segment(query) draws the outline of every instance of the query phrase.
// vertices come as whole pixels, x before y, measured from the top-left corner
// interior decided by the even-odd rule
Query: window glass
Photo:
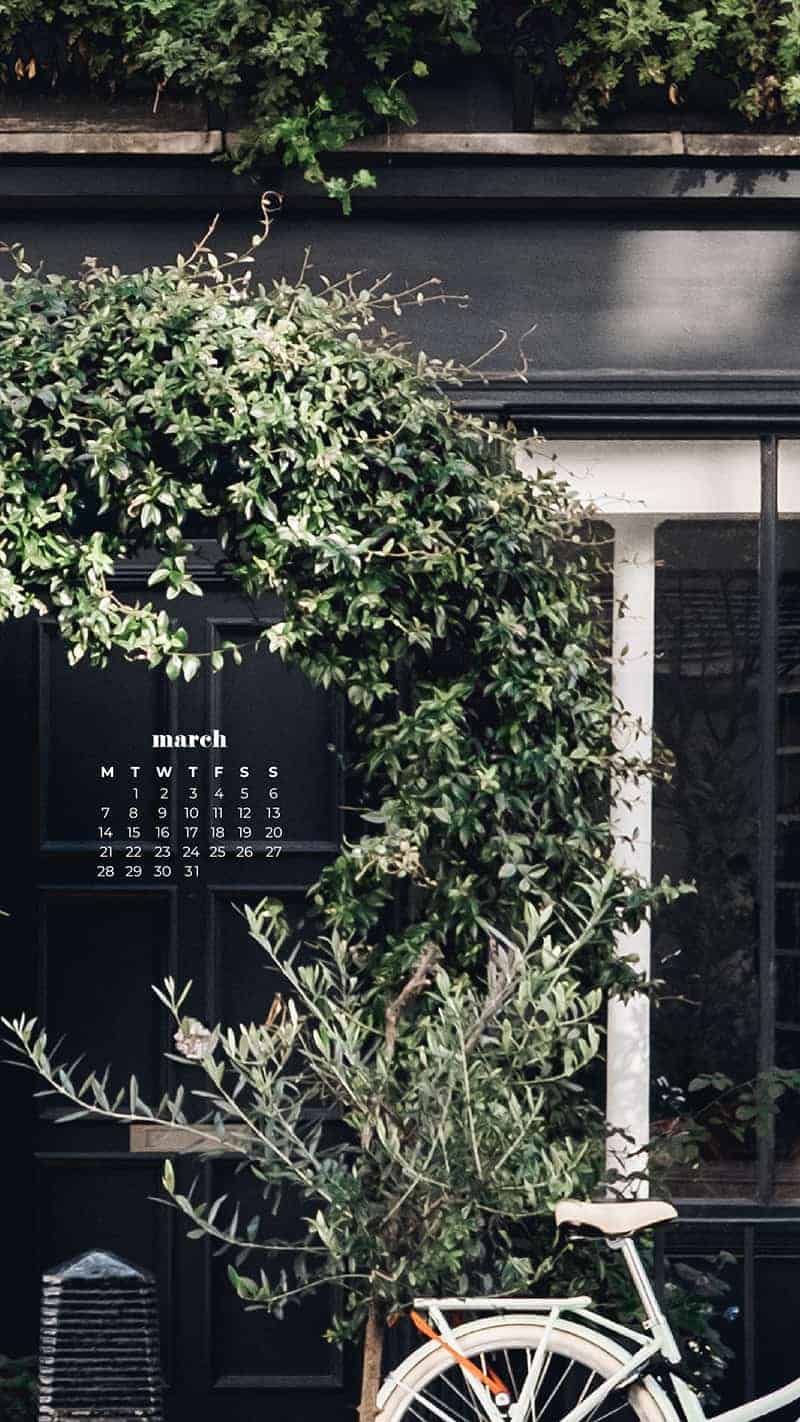
[[[778,498],[780,517],[778,532],[777,727],[777,822],[775,828],[776,871],[775,912],[775,1067],[797,1074],[796,1081],[800,1082],[800,444],[796,441],[780,441],[778,464]],[[797,1199],[800,1194],[800,1091],[793,1085],[780,1097],[775,1129],[776,1168],[775,1189],[777,1199]]]
[[[669,778],[655,782],[653,802],[653,874],[694,882],[697,891],[659,912],[652,927],[653,976],[662,982],[652,1018],[653,1130],[660,1135],[678,1134],[685,1116],[701,1111],[705,1129],[701,1168],[672,1182],[676,1195],[752,1196],[755,1186],[755,1136],[752,1129],[743,1132],[736,1093],[689,1092],[692,1080],[716,1072],[738,1084],[754,1081],[757,1060],[759,946],[758,913],[759,773],[758,728],[759,688],[758,526],[756,520],[667,520],[656,529],[654,733],[672,761]]]

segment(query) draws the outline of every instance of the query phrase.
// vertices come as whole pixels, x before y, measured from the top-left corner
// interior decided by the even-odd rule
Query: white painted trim
[[[653,515],[659,517],[758,517],[760,493],[760,454],[758,440],[624,440],[590,441],[554,439],[521,446],[519,460],[522,469],[556,468],[582,503],[594,505],[599,515],[611,519],[619,515]],[[792,442],[798,447],[797,467],[800,472],[800,441]]]
[[[614,518],[612,685],[614,697],[626,714],[614,727],[615,747],[627,760],[651,759],[654,686],[655,568],[654,538],[657,520],[652,516],[622,515]],[[646,1169],[649,1137],[650,1025],[649,1000],[641,993],[626,1002],[614,997],[609,1000],[606,1063],[606,1118],[611,1132],[607,1144],[607,1167],[624,1176]],[[613,858],[618,867],[646,883],[651,879],[652,843],[652,781],[629,775],[615,779],[609,818],[614,843]],[[619,933],[617,941],[618,953],[634,960],[634,965],[645,978],[650,976],[651,934],[649,918],[636,929]],[[637,1182],[637,1194],[647,1195],[646,1179]]]
[[[779,442],[778,465],[778,511],[780,515],[792,516],[800,513],[800,440],[782,439]]]
[[[654,542],[656,526],[666,518],[758,517],[760,497],[760,448],[757,440],[624,440],[584,441],[557,440],[520,444],[517,458],[520,469],[556,468],[582,503],[614,527],[613,691],[628,720],[615,730],[616,745],[624,754],[647,759],[651,753],[654,682],[655,569]],[[647,1161],[640,1151],[649,1139],[650,1052],[649,1000],[640,995],[626,1003],[612,998],[608,1010],[606,1116],[611,1129],[606,1163],[625,1174],[641,1170]],[[616,783],[610,812],[615,862],[648,883],[652,867],[652,785],[632,778]],[[782,512],[800,511],[800,441],[781,441]],[[633,956],[645,976],[650,970],[650,925],[645,921],[636,932],[622,932],[618,938],[618,952]],[[638,1194],[648,1193],[645,1180],[636,1183]]]

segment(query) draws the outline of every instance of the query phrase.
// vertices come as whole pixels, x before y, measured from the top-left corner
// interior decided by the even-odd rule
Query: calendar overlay
[[[129,882],[199,881],[221,861],[274,861],[280,859],[283,837],[280,765],[269,761],[244,763],[219,729],[202,733],[155,734],[146,753],[125,762],[105,761],[97,763],[95,829],[97,850],[96,879]]]

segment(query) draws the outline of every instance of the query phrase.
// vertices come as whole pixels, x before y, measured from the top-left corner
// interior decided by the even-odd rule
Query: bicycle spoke
[[[546,1412],[547,1403],[542,1409],[537,1406],[537,1400],[554,1356],[548,1352],[541,1363],[539,1374],[529,1401],[528,1409],[532,1422],[540,1422]],[[521,1384],[512,1395],[519,1398],[526,1383],[537,1355],[536,1350],[525,1349],[526,1365]]]
[[[440,1410],[438,1415],[447,1418],[449,1422],[468,1422],[469,1418],[484,1422],[488,1414],[479,1407],[478,1400],[460,1370],[455,1365],[440,1376],[426,1392],[423,1407],[429,1402]],[[406,1414],[410,1417],[430,1419],[435,1414],[430,1406],[421,1411],[415,1410],[420,1404],[414,1401]],[[458,1411],[453,1411],[454,1403],[448,1394],[453,1394],[458,1404]],[[485,1355],[480,1355],[480,1367],[485,1371]]]
[[[579,1405],[584,1399],[590,1390],[596,1377],[596,1373],[592,1372],[589,1375],[577,1401]]]
[[[537,1394],[544,1384],[548,1372],[554,1355],[548,1353],[545,1358],[541,1368],[537,1384]],[[542,1417],[546,1412],[547,1403],[544,1407],[538,1410],[538,1416]],[[530,1368],[533,1354],[528,1365],[528,1371]],[[525,1351],[530,1354],[530,1349]]]
[[[547,1411],[556,1395],[575,1365],[574,1361],[570,1361],[568,1365],[556,1382],[544,1405],[540,1410],[539,1417],[541,1419],[546,1416]],[[585,1386],[586,1390],[588,1390],[589,1385],[596,1376],[595,1372],[591,1372]],[[547,1361],[548,1367],[553,1355],[549,1355]],[[543,1369],[542,1379],[544,1376],[544,1371]]]
[[[530,1329],[528,1343],[524,1330],[518,1344],[514,1338],[508,1343],[498,1337],[498,1348],[484,1345],[466,1353],[485,1376],[499,1378],[510,1396],[512,1408],[526,1397],[524,1412],[515,1414],[515,1422],[562,1422],[574,1408],[583,1405],[589,1409],[583,1422],[636,1422],[641,1413],[627,1390],[605,1395],[592,1407],[592,1396],[614,1372],[617,1365],[610,1355],[606,1371],[581,1360],[582,1339],[562,1341],[554,1348],[550,1343],[541,1351],[541,1328],[537,1342],[535,1330]],[[490,1422],[505,1413],[490,1390],[466,1373],[456,1360],[441,1358],[426,1382],[414,1385],[398,1414],[407,1422]],[[536,1366],[538,1370],[535,1382],[531,1375]]]
[[[592,1416],[592,1422],[607,1422],[608,1418],[613,1417],[624,1409],[629,1406],[627,1399],[624,1399],[615,1406],[598,1417]]]
[[[441,1422],[463,1422],[468,1415],[461,1408],[457,1413],[441,1401],[439,1397],[431,1396],[428,1389],[425,1393],[413,1398],[405,1415],[409,1418],[417,1419],[417,1422],[431,1422],[431,1418],[437,1418]]]

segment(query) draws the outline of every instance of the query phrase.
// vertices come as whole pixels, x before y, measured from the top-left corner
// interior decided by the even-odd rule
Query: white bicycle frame
[[[547,1317],[519,1398],[506,1410],[501,1410],[485,1386],[463,1368],[463,1376],[489,1422],[529,1422],[534,1415],[535,1391],[553,1329],[560,1323],[568,1331],[578,1332],[584,1338],[601,1333],[604,1345],[621,1359],[619,1369],[579,1400],[558,1422],[582,1422],[615,1390],[640,1377],[644,1386],[648,1386],[647,1364],[657,1356],[673,1366],[680,1361],[680,1353],[668,1321],[662,1311],[633,1239],[608,1242],[623,1254],[645,1315],[644,1334],[592,1311],[590,1297],[554,1298],[415,1298],[414,1307],[425,1310],[443,1341],[458,1354],[459,1340],[447,1317],[449,1312],[502,1313],[536,1313]],[[679,1376],[671,1374],[674,1396],[670,1406],[678,1422],[682,1413],[685,1422],[751,1422],[800,1399],[800,1377],[781,1388],[708,1419],[697,1395]],[[418,1397],[433,1417],[451,1419],[430,1400]],[[395,1372],[385,1380],[403,1389],[402,1376]],[[668,1401],[661,1387],[657,1388],[664,1401]]]

